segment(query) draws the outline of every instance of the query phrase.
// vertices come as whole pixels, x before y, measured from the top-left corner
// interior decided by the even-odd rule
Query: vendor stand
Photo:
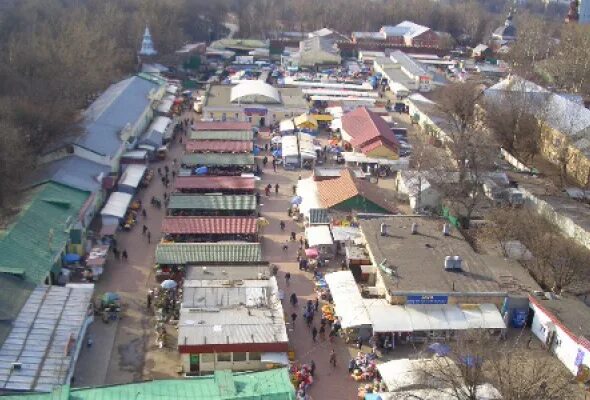
[[[97,281],[102,274],[107,260],[108,253],[110,246],[108,245],[100,245],[92,248],[85,258],[85,264],[87,268],[91,271],[91,277],[93,281]]]

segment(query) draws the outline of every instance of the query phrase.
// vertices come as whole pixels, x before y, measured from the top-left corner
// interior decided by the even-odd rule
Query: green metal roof
[[[254,156],[251,154],[213,153],[195,153],[183,155],[182,164],[187,165],[212,166],[245,166],[254,164]]]
[[[183,195],[179,194],[170,196],[168,207],[168,209],[213,210],[256,210],[256,198],[252,195]]]
[[[159,380],[91,388],[72,389],[68,386],[63,386],[57,389],[52,393],[31,393],[15,395],[3,396],[1,400],[166,400],[234,400],[295,400],[295,391],[286,368],[258,372],[234,373],[227,371],[217,371],[212,375],[191,378],[171,380]]]
[[[34,189],[29,194],[29,200],[24,206],[12,225],[0,233],[0,267],[3,272],[13,272],[17,274],[23,274],[25,280],[38,284],[43,282],[55,264],[68,241],[70,227],[76,223],[80,210],[90,193],[51,182]]]
[[[189,135],[190,139],[195,140],[216,140],[239,141],[249,141],[253,140],[253,131],[192,131]]]
[[[157,246],[156,253],[156,263],[177,265],[201,263],[256,263],[262,261],[261,247],[259,243],[225,242],[227,243],[162,243]]]

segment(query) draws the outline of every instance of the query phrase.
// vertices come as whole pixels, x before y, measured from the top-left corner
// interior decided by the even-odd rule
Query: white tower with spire
[[[139,54],[139,55],[148,56],[152,56],[157,54],[157,52],[154,48],[152,38],[148,27],[146,26],[143,36],[141,48]]]

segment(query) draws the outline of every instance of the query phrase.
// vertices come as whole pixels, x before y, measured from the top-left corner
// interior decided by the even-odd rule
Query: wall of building
[[[542,134],[541,147],[541,152],[544,157],[559,167],[561,166],[560,158],[563,158],[563,153],[566,152],[567,168],[566,174],[581,186],[587,186],[590,181],[590,159],[575,147],[567,145],[569,138],[565,134],[545,126]]]
[[[410,43],[406,43],[407,45],[417,47],[435,48],[439,48],[441,43],[438,34],[431,30],[429,30],[413,38],[411,38]]]
[[[250,122],[255,126],[260,125],[260,121],[264,116],[264,124],[267,125],[277,123],[284,119],[292,118],[304,112],[306,110],[276,110],[268,109],[267,114],[263,116],[257,115],[247,116],[242,108],[229,108],[226,110],[221,111],[208,109],[206,106],[203,111],[203,116],[206,118],[218,121],[246,121]]]
[[[193,354],[199,356],[199,373],[211,373],[216,370],[225,369],[235,371],[255,371],[268,369],[270,365],[260,361],[260,353],[252,353],[247,352],[243,353],[207,353]],[[190,358],[191,354],[181,354],[181,361],[183,369],[186,373],[191,372]],[[231,357],[231,361],[221,361],[220,359],[222,355]],[[237,357],[241,357],[238,362]]]

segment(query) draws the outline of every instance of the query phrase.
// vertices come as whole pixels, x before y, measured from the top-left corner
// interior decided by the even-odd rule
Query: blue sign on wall
[[[440,295],[409,295],[406,300],[406,304],[448,304],[448,296]]]

